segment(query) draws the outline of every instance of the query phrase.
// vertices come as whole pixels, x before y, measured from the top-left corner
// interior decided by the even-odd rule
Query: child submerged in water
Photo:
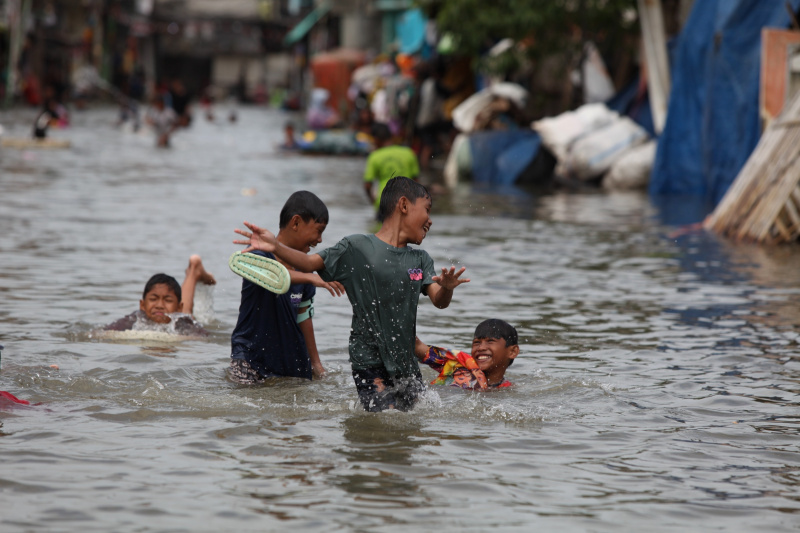
[[[193,317],[195,289],[198,283],[212,285],[216,283],[214,277],[205,270],[199,255],[191,255],[182,287],[172,276],[161,273],[153,275],[145,285],[139,310],[104,327],[105,331],[152,330],[161,325],[173,323],[172,328],[177,335],[200,336],[208,336],[207,332]]]
[[[420,361],[439,372],[439,376],[431,384],[458,386],[465,389],[482,390],[513,386],[505,377],[505,372],[519,354],[518,335],[516,329],[508,323],[499,319],[489,319],[480,323],[475,330],[470,354],[463,352],[454,353],[439,347],[426,345],[418,338],[416,339],[415,354]]]
[[[53,98],[48,96],[45,100],[43,109],[36,118],[34,122],[33,137],[37,139],[45,139],[47,136],[48,128],[52,125],[57,125],[61,123],[66,123],[66,110]]]
[[[427,295],[436,307],[445,308],[449,305],[455,288],[470,279],[459,279],[465,268],[459,270],[442,268],[442,274],[436,277],[433,261],[425,250],[410,248],[410,244],[420,245],[432,224],[430,217],[431,198],[424,186],[406,177],[396,177],[388,182],[383,192],[378,215],[383,224],[376,234],[347,236],[332,247],[315,254],[308,255],[283,244],[269,231],[246,222],[247,230],[234,230],[246,238],[233,243],[248,245],[243,251],[260,250],[269,252],[304,272],[318,271],[323,280],[340,282],[345,288],[353,310],[349,350],[352,372],[359,398],[366,411],[377,411],[392,408],[410,410],[425,387],[414,351],[417,307],[420,293]]]
[[[157,96],[152,99],[152,105],[145,115],[145,121],[148,125],[152,126],[156,135],[157,142],[156,143],[159,148],[167,148],[170,144],[170,138],[172,134],[178,127],[178,117],[172,108],[166,106],[163,96]]]

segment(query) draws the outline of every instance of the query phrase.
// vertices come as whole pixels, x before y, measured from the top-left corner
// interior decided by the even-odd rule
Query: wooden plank
[[[797,94],[783,111],[780,118],[767,128],[755,149],[717,207],[704,223],[704,227],[734,239],[770,244],[797,240],[800,235],[800,128],[785,127],[789,123],[800,123],[800,94]]]
[[[776,121],[771,125],[777,128],[793,127],[800,126],[800,119],[795,119],[793,120],[788,120]]]
[[[786,150],[785,145],[790,147],[795,137],[800,142],[800,136],[793,135],[787,139],[787,133],[771,126],[764,134],[751,155],[718,206],[707,221],[706,227],[720,231],[731,223],[731,217],[745,217],[759,195],[758,191],[765,186],[763,178],[765,166],[773,164],[777,157],[777,151]],[[784,119],[800,116],[800,100],[796,99],[791,103]]]
[[[794,189],[791,194],[791,198],[792,198],[795,204],[795,205],[800,206],[800,185]]]
[[[792,200],[791,196],[787,200],[784,207],[786,214],[791,223],[790,229],[794,231],[794,228],[800,228],[800,213]]]
[[[50,149],[70,148],[70,140],[47,138],[42,139],[30,138],[15,138],[4,138],[0,139],[0,146],[17,148]]]
[[[777,218],[788,197],[797,185],[797,180],[800,175],[800,157],[795,156],[793,160],[781,165],[778,177],[784,179],[778,179],[771,183],[769,189],[765,191],[763,199],[754,208],[750,215],[753,222],[749,230],[750,234],[755,240],[760,241],[768,233],[768,229]]]
[[[787,50],[789,45],[800,43],[800,32],[773,28],[763,28],[762,33],[761,66],[759,99],[760,117],[767,123],[775,119],[781,112],[786,101],[787,78],[786,74],[787,62]]]
[[[771,243],[790,242],[791,240],[791,234],[779,218],[774,221],[773,228],[777,231],[777,235],[771,239]],[[766,238],[759,242],[769,243]]]

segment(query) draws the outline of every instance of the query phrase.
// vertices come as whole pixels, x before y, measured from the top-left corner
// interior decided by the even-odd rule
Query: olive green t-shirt
[[[351,235],[319,253],[324,263],[324,270],[318,272],[325,281],[338,281],[344,286],[353,311],[349,348],[350,360],[353,370],[384,367],[391,377],[420,377],[418,362],[414,354],[417,309],[420,295],[430,285],[435,274],[433,259],[423,250],[406,247],[400,248],[389,245],[373,235]]]
[[[366,164],[364,178],[364,182],[378,181],[378,188],[375,198],[375,209],[380,205],[380,198],[383,190],[390,179],[399,176],[403,176],[414,179],[419,175],[419,166],[416,154],[408,147],[391,145],[374,150],[368,157]]]

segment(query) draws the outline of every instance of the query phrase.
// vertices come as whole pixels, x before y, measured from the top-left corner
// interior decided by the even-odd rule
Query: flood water
[[[72,127],[52,134],[73,141],[69,150],[0,150],[0,388],[40,406],[0,405],[0,531],[311,531],[396,532],[417,531],[797,531],[800,527],[800,250],[736,246],[698,231],[673,232],[702,217],[683,200],[655,203],[643,194],[556,193],[537,196],[527,190],[472,190],[468,185],[434,199],[432,228],[423,244],[438,266],[465,265],[472,282],[457,288],[451,307],[439,311],[424,297],[419,304],[418,335],[430,344],[467,349],[476,323],[487,317],[505,318],[519,329],[521,354],[507,374],[516,387],[486,394],[432,387],[413,412],[364,413],[357,404],[346,352],[351,312],[347,300],[318,292],[314,327],[327,377],[316,382],[284,379],[249,388],[225,379],[242,281],[227,268],[235,229],[245,219],[276,230],[280,207],[291,192],[307,188],[327,202],[331,217],[322,248],[344,236],[372,230],[372,212],[360,183],[364,159],[286,155],[276,150],[285,116],[276,110],[242,109],[237,123],[208,123],[198,114],[192,128],[176,134],[171,150],[157,150],[152,136],[114,129],[115,109],[74,112]],[[207,340],[99,340],[91,331],[136,310],[145,281],[160,270],[182,280],[189,255],[197,252],[217,279]],[[0,114],[7,136],[28,136],[35,111],[17,110]]]

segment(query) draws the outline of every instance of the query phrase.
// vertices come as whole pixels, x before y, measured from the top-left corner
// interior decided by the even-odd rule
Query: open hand
[[[464,266],[456,272],[455,267],[451,266],[449,270],[446,268],[442,268],[442,274],[439,276],[433,276],[432,280],[437,283],[443,288],[451,291],[461,284],[471,281],[467,278],[463,279],[458,278],[465,272],[466,268]]]
[[[312,364],[312,373],[315,378],[320,378],[325,377],[327,373],[323,366],[320,364],[316,365]]]
[[[332,296],[341,296],[345,293],[345,289],[343,285],[339,282],[335,281],[327,282],[322,279],[319,275],[315,274],[312,284],[316,287],[327,289]]]
[[[233,241],[234,244],[238,244],[247,245],[247,247],[241,251],[244,253],[257,250],[271,253],[275,251],[277,244],[276,237],[268,230],[259,227],[246,221],[242,222],[250,231],[243,230],[236,228],[235,232],[245,237],[245,239],[238,239]]]

